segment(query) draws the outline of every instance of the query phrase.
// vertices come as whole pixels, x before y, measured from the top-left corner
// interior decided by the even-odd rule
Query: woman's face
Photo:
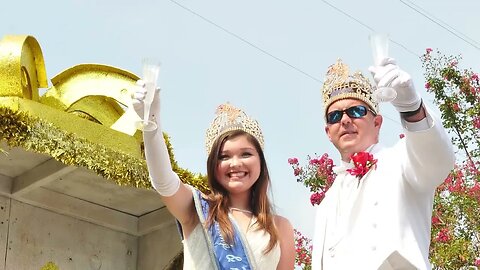
[[[218,157],[218,161],[216,169],[216,179],[230,194],[234,194],[248,192],[253,185],[258,179],[261,171],[260,158],[255,146],[249,141],[245,135],[240,135],[226,140]]]

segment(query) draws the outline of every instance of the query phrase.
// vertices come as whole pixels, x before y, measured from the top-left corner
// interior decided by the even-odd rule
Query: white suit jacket
[[[384,148],[379,145],[374,145],[371,151],[377,160],[377,168],[369,171],[360,181],[347,222],[346,229],[341,231],[337,241],[326,241],[339,229],[331,221],[336,213],[339,187],[339,183],[334,183],[317,209],[313,247],[312,270],[353,269],[368,270],[379,269],[431,269],[428,257],[430,241],[431,219],[434,193],[437,186],[442,183],[454,166],[454,155],[451,142],[440,121],[429,114],[424,121],[428,126],[419,131],[405,131],[405,137],[391,148]]]

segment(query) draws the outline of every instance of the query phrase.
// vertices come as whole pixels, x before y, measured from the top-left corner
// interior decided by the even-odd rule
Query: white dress
[[[278,243],[268,254],[263,254],[263,251],[268,244],[270,238],[269,234],[262,230],[256,230],[256,225],[250,226],[246,234],[242,234],[246,244],[246,248],[255,262],[251,262],[253,269],[263,270],[276,269],[280,259],[280,247]],[[183,242],[184,248],[184,270],[211,270],[216,268],[213,263],[203,231],[201,223],[200,222]],[[255,222],[255,217],[253,217],[251,223]]]

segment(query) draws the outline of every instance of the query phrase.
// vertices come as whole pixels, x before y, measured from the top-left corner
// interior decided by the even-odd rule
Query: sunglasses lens
[[[337,111],[333,111],[329,113],[328,112],[327,119],[327,123],[332,124],[339,122],[342,117],[343,113],[344,112],[340,111],[336,110]]]
[[[354,106],[342,111],[343,110],[336,110],[331,112],[327,114],[327,123],[332,124],[339,122],[342,119],[344,111],[350,118],[360,118],[366,115],[368,111],[366,107],[362,105],[356,105],[358,106]]]
[[[346,110],[347,115],[350,117],[355,118],[359,118],[364,116],[367,114],[367,110],[365,106],[360,105],[356,105],[358,106],[351,107]]]

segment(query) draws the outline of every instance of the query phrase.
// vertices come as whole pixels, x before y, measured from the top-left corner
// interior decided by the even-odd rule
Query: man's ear
[[[376,117],[375,115],[374,122],[374,127],[378,128],[379,129],[380,129],[383,122],[383,118],[382,115],[377,115]]]
[[[332,141],[332,139],[330,133],[329,126],[327,126],[329,125],[325,126],[325,130],[326,134],[330,141]]]

